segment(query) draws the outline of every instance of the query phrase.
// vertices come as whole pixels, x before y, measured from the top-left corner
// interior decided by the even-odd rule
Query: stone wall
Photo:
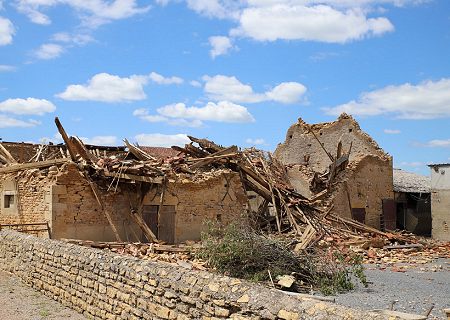
[[[364,311],[360,311],[268,288],[236,279],[212,274],[207,272],[187,270],[175,265],[154,262],[47,239],[42,239],[8,230],[2,230],[0,234],[0,268],[13,273],[37,290],[92,319],[106,319],[110,320],[129,319],[175,319],[179,320],[192,319],[212,320],[225,319],[344,319],[348,320],[365,319],[388,319],[388,317]]]

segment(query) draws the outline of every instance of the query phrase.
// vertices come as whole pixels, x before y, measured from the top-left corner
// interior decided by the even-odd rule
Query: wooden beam
[[[149,155],[145,152],[144,151],[128,142],[128,140],[124,138],[125,139],[121,139],[126,143],[126,145],[132,154],[133,153],[138,159],[139,160],[155,160],[157,159]]]
[[[59,117],[55,117],[55,123],[66,145],[68,151],[72,160],[75,161],[77,160],[75,151],[71,142],[67,134],[61,124],[58,118]]]
[[[208,164],[212,162],[216,159],[217,156],[231,156],[236,154],[238,150],[236,146],[232,146],[219,151],[212,154],[208,158],[202,159],[189,167],[192,169],[195,169],[203,166]]]
[[[98,158],[89,152],[89,151],[78,137],[73,137],[73,135],[70,139],[74,147],[78,153],[87,163],[96,164],[98,160]]]
[[[167,177],[164,177],[164,179],[161,193],[159,206],[158,209],[158,235],[159,233],[159,229],[161,222],[161,218],[164,201],[165,194],[167,182]]]
[[[0,151],[2,151],[5,156],[5,157],[8,162],[8,163],[12,163],[13,164],[17,163],[17,162],[11,155],[4,147],[2,143],[0,143]]]
[[[102,175],[109,177],[114,177],[127,180],[133,180],[158,184],[159,184],[163,183],[163,179],[164,178],[160,177],[155,178],[147,176],[135,175],[126,173],[110,172],[103,172]]]
[[[142,218],[142,217],[133,210],[131,211],[131,215],[135,220],[144,233],[147,239],[148,240],[154,243],[156,243],[159,241],[158,240],[154,234]]]
[[[21,164],[18,164],[6,167],[0,168],[0,173],[2,173],[13,172],[22,170],[39,168],[48,167],[55,165],[58,165],[72,161],[68,158],[64,158],[62,159],[57,159],[38,162]]]
[[[85,175],[86,180],[88,181],[91,188],[97,201],[101,207],[102,210],[105,214],[109,223],[118,242],[122,242],[122,241],[114,224],[112,220],[111,216],[105,206],[104,203],[101,198],[100,192],[97,188],[96,184],[89,178]]]
[[[38,162],[39,160],[39,158],[43,150],[46,140],[45,138],[39,148],[36,158],[34,162]]]

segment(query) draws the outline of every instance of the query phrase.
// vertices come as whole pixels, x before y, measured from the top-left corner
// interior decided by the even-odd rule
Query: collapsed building
[[[351,218],[379,229],[396,230],[396,217],[395,202],[393,198],[393,174],[392,157],[385,153],[371,137],[361,130],[357,122],[350,116],[344,113],[339,116],[337,121],[315,124],[308,124],[300,118],[297,123],[293,124],[287,132],[286,140],[276,148],[274,156],[287,166],[287,173],[290,182],[296,191],[309,197],[322,190],[328,191],[322,197],[324,206],[332,207],[331,212],[337,215]]]
[[[383,229],[395,229],[395,204],[392,187],[392,158],[379,147],[373,139],[361,130],[357,122],[350,116],[343,114],[335,122],[310,125],[301,120],[289,128],[285,142],[279,145],[274,154],[252,148],[240,150],[235,146],[226,148],[207,140],[190,137],[191,143],[182,147],[162,148],[141,147],[124,140],[126,147],[103,147],[86,145],[77,137],[68,137],[57,118],[56,123],[65,143],[56,145],[13,143],[0,143],[0,181],[1,203],[0,227],[8,226],[54,238],[68,238],[98,241],[130,241],[179,243],[200,238],[201,232],[207,230],[206,221],[218,221],[225,224],[235,222],[269,233],[288,233],[298,240],[298,250],[307,246],[322,235],[338,233],[354,234],[359,231],[383,234]]]

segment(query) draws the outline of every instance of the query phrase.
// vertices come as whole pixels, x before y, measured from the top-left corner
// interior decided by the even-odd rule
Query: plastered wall
[[[446,165],[431,166],[431,176],[432,190],[431,194],[432,228],[432,238],[443,241],[450,241],[450,164]]]
[[[375,320],[388,319],[389,315],[378,315],[304,297],[290,294],[233,278],[217,275],[203,271],[193,271],[169,264],[155,262],[74,245],[48,239],[42,239],[8,230],[2,230],[0,234],[0,268],[13,273],[34,288],[54,299],[94,320],[175,319],[179,320],[198,319],[207,320],[230,319],[286,320],[309,319],[335,319],[358,320],[371,319]]]

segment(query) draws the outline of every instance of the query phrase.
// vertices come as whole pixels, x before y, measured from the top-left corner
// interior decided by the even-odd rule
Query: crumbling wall
[[[375,156],[367,155],[356,159],[350,164],[346,172],[342,172],[340,176],[338,174],[337,183],[333,189],[332,196],[332,202],[334,206],[332,212],[338,215],[350,218],[352,217],[348,200],[348,194],[350,197],[350,202],[353,209],[365,209],[365,223],[376,228],[380,228],[380,217],[383,211],[382,204],[384,199],[392,199],[393,195],[392,180],[393,182],[392,166],[392,162],[389,158],[384,160]]]
[[[298,123],[293,124],[288,130],[285,141],[277,146],[274,156],[280,160],[283,164],[302,163],[305,161],[304,157],[309,155],[309,160],[308,164],[314,171],[323,172],[332,162],[324,150],[319,143],[320,142],[323,146],[331,155],[335,156],[338,143],[342,142],[344,154],[348,152],[351,143],[350,161],[354,160],[358,155],[364,154],[368,154],[380,156],[387,156],[384,152],[372,138],[361,130],[358,123],[350,116],[344,113],[339,116],[337,121],[309,125],[299,117]],[[310,131],[314,132],[318,140],[314,136]]]
[[[29,170],[22,172],[6,173],[0,174],[0,192],[1,196],[0,207],[0,224],[17,224],[40,223],[49,221],[48,217],[51,216],[50,209],[51,205],[50,188],[53,173],[47,169],[44,175],[38,170]],[[7,195],[13,201],[12,206],[5,203]],[[48,232],[39,232],[38,235],[43,236],[48,236]]]
[[[184,179],[169,181],[163,205],[174,205],[176,213],[175,220],[175,242],[180,243],[186,240],[199,240],[202,231],[207,231],[206,221],[219,221],[227,225],[232,222],[242,220],[242,224],[246,221],[242,215],[247,204],[247,198],[244,192],[238,173],[226,170],[219,172],[202,176],[202,179]],[[145,197],[143,201],[143,205],[159,205],[160,200],[160,196],[154,196],[158,190],[155,186]]]
[[[66,238],[83,239],[97,241],[117,241],[109,224],[105,214],[97,200],[88,182],[78,169],[77,164],[70,162],[62,166],[59,174],[56,177],[56,183],[49,187],[52,200],[51,207],[52,221],[53,238]],[[105,208],[111,216],[113,222],[122,240],[127,241],[132,233],[131,228],[136,234],[141,234],[140,230],[131,215],[132,205],[137,202],[137,192],[134,188],[127,184],[120,184],[116,192],[103,190],[108,188],[107,181],[104,185],[100,181],[96,181],[100,187],[99,189]],[[137,241],[134,236],[130,240]]]
[[[0,234],[0,268],[13,273],[34,288],[91,319],[99,320],[140,319],[200,319],[204,320],[221,319],[259,319],[264,320],[287,319],[291,320],[304,319],[371,319],[375,320],[388,319],[389,315],[379,315],[365,311],[361,311],[271,289],[255,284],[228,277],[215,275],[207,272],[189,270],[174,265],[149,261],[47,239],[41,239],[4,229]]]

